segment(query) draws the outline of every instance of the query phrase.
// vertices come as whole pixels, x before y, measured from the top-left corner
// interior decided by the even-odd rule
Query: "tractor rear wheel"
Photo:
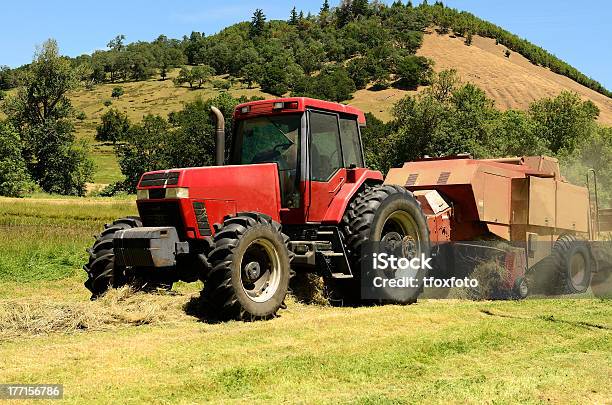
[[[569,294],[584,293],[590,285],[592,268],[592,257],[586,242],[578,239],[574,235],[564,234],[559,237],[553,246],[551,254],[556,267],[557,273],[558,292]]]
[[[401,187],[393,185],[379,185],[366,188],[352,201],[345,213],[342,223],[342,230],[354,278],[351,282],[340,286],[341,280],[334,280],[331,285],[336,295],[344,295],[345,300],[350,303],[360,296],[360,287],[363,253],[362,249],[369,242],[377,242],[384,246],[400,246],[404,257],[411,258],[429,257],[430,251],[429,229],[426,220],[419,203],[411,192]],[[386,288],[378,291],[382,296],[379,302],[406,303],[416,302],[417,296],[422,292],[424,275],[421,271],[417,277],[419,286],[413,288],[409,287],[397,288]],[[371,269],[364,275],[369,280],[376,276],[376,270]],[[396,275],[385,274],[384,277],[395,278]]]
[[[290,263],[293,256],[288,249],[289,238],[282,233],[281,225],[264,214],[245,212],[232,217],[227,217],[221,226],[215,226],[214,247],[207,257],[212,269],[204,283],[202,297],[209,313],[221,321],[232,320],[247,320],[266,319],[274,317],[279,309],[283,308],[291,274]]]
[[[88,278],[84,284],[86,288],[90,290],[92,294],[91,299],[95,299],[102,295],[110,288],[118,288],[128,284],[139,290],[152,290],[158,287],[165,289],[170,289],[172,285],[167,283],[161,284],[138,279],[132,274],[131,269],[115,265],[115,258],[113,246],[113,241],[116,233],[119,231],[143,226],[139,217],[125,217],[114,221],[112,224],[106,224],[103,232],[97,236],[94,244],[91,248],[86,250],[89,254],[89,259],[87,264],[83,268],[87,272]]]

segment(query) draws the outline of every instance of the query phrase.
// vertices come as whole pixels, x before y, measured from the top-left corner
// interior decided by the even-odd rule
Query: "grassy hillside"
[[[71,99],[76,110],[85,112],[85,119],[76,121],[76,133],[78,138],[85,139],[91,143],[93,155],[97,168],[93,183],[100,184],[110,184],[122,178],[114,153],[112,145],[101,144],[94,141],[97,126],[101,120],[101,116],[111,108],[115,108],[126,113],[132,122],[139,122],[146,114],[156,114],[167,118],[168,113],[181,110],[184,103],[192,101],[198,97],[206,99],[219,94],[219,90],[214,89],[210,83],[200,89],[175,86],[171,79],[177,75],[176,70],[170,72],[168,80],[163,81],[155,79],[144,81],[96,85],[92,90],[82,89],[72,94]],[[237,84],[229,90],[230,94],[237,97],[243,95],[249,97],[257,96],[262,97],[272,97],[255,88],[251,89]],[[124,88],[124,94],[119,98],[111,98],[112,89],[118,86]],[[112,104],[106,107],[104,103],[110,100]]]
[[[66,403],[125,403],[193,403],[207,400],[219,403],[409,403],[417,401],[440,403],[524,402],[529,403],[603,403],[611,397],[610,379],[612,342],[609,301],[597,300],[530,300],[519,302],[483,302],[426,300],[410,306],[389,306],[351,309],[310,306],[291,301],[279,318],[269,322],[208,324],[190,313],[200,285],[178,285],[178,295],[132,295],[125,291],[114,292],[100,301],[90,302],[83,286],[84,274],[80,267],[85,258],[84,250],[105,221],[134,212],[133,202],[117,200],[77,199],[48,199],[26,200],[0,199],[0,229],[11,241],[0,248],[0,356],[6,360],[0,370],[0,380],[6,383],[64,383]]]
[[[563,90],[575,91],[583,98],[593,101],[600,110],[599,122],[605,125],[612,125],[612,99],[545,68],[531,63],[520,54],[514,53],[508,58],[503,55],[507,48],[502,45],[496,45],[493,39],[474,36],[472,46],[465,46],[464,39],[448,35],[440,35],[431,30],[424,35],[423,44],[417,54],[434,60],[434,70],[456,69],[463,80],[471,82],[482,88],[492,98],[499,109],[526,109],[531,102],[546,97],[554,97]],[[170,112],[182,109],[183,104],[197,97],[210,98],[220,93],[210,83],[199,89],[191,89],[185,86],[176,88],[171,79],[178,74],[176,69],[170,72],[168,81],[153,79],[145,81],[95,85],[93,90],[82,89],[74,93],[71,98],[76,109],[85,113],[85,119],[77,122],[77,136],[89,140],[93,146],[93,153],[97,166],[94,184],[109,184],[122,178],[111,146],[98,144],[93,141],[96,126],[100,123],[100,116],[111,108],[116,108],[127,113],[131,121],[140,121],[145,114],[158,114],[166,117]],[[391,88],[376,90],[371,86],[365,89],[356,91],[352,99],[345,101],[386,121],[390,119],[392,106],[404,96],[422,91],[425,87],[413,91]],[[228,91],[234,96],[255,96],[267,98],[276,97],[261,91],[257,86],[251,89],[238,82]],[[123,87],[125,94],[117,99],[111,97],[112,89],[117,86]],[[112,101],[111,106],[105,106],[104,101]]]

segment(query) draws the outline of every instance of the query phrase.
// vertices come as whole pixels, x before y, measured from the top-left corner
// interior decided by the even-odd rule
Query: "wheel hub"
[[[382,247],[384,251],[391,253],[399,253],[398,250],[402,248],[402,236],[397,232],[388,232],[382,237],[381,242]]]
[[[257,280],[260,277],[261,273],[261,267],[259,263],[254,261],[248,263],[245,267],[245,271],[249,280],[249,281],[253,282]]]
[[[281,277],[280,260],[278,254],[273,245],[268,239],[260,238],[251,242],[245,251],[241,266],[242,268],[241,275],[242,287],[247,296],[252,300],[256,302],[264,302],[270,299],[274,295],[280,284]]]

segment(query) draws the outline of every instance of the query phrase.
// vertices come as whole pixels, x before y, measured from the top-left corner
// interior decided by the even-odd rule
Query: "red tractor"
[[[175,169],[146,173],[141,177],[137,193],[138,217],[122,218],[107,226],[90,250],[86,286],[96,298],[110,288],[129,284],[141,287],[167,287],[179,280],[190,282],[200,280],[204,282],[203,298],[208,309],[220,319],[251,319],[273,317],[284,304],[291,276],[297,271],[317,273],[324,277],[332,295],[345,302],[360,300],[359,277],[362,245],[369,241],[409,243],[413,255],[429,254],[430,240],[427,219],[414,195],[402,186],[383,185],[383,174],[365,167],[360,130],[365,124],[364,113],[349,106],[307,98],[285,98],[244,103],[236,107],[230,156],[226,165],[223,115],[213,107],[217,125],[216,154],[217,166]],[[414,302],[419,292],[417,288],[401,290],[386,298],[394,302]]]

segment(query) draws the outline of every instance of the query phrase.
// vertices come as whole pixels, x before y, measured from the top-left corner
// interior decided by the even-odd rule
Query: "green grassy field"
[[[145,295],[119,291],[93,303],[82,284],[85,278],[81,266],[86,257],[85,249],[105,222],[136,212],[130,199],[56,199],[40,196],[34,199],[0,199],[0,359],[0,383],[64,383],[66,403],[200,403],[208,400],[217,403],[357,403],[361,404],[444,403],[607,403],[612,397],[612,311],[609,300],[587,299],[573,300],[479,301],[423,300],[414,305],[355,308],[334,308],[291,302],[278,318],[268,322],[209,324],[190,313],[201,285],[177,285],[177,295]]]

